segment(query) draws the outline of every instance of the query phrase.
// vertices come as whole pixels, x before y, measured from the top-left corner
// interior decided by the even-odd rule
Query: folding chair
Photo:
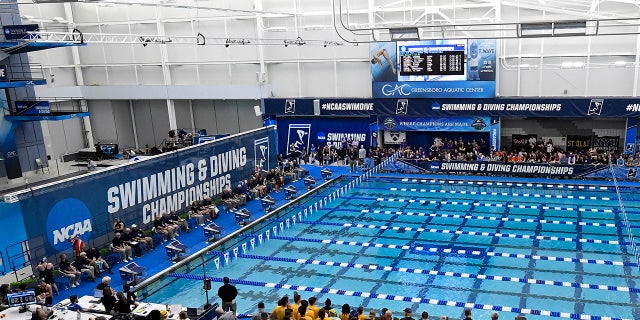
[[[45,167],[48,173],[49,171],[50,173],[48,164],[43,163],[43,162],[40,158],[36,158],[35,161],[37,165],[37,169],[42,171],[43,175],[45,172]]]
[[[222,237],[223,229],[223,228],[212,222],[204,227],[203,229],[204,231],[204,235],[207,242],[214,241],[219,239]]]
[[[242,209],[235,212],[235,217],[236,221],[239,225],[243,226],[251,222],[251,213],[245,208]]]
[[[275,207],[275,199],[268,195],[262,198],[261,197],[261,202],[263,209],[264,207],[265,212],[268,212],[274,209]]]
[[[298,192],[298,190],[292,185],[291,185],[284,188],[285,198],[287,200],[291,200],[295,198]]]
[[[304,184],[308,190],[310,190],[314,188],[316,183],[316,179],[312,176],[308,176],[303,179],[304,183]]]

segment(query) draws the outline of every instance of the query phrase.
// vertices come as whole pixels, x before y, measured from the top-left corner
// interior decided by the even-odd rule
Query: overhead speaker
[[[314,111],[314,115],[320,115],[320,100],[318,99],[314,99],[313,101]]]
[[[262,111],[260,105],[255,105],[254,108],[255,115],[259,117],[260,116],[264,113]]]

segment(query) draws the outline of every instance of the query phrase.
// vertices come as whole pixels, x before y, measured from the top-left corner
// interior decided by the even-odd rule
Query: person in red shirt
[[[76,257],[80,255],[80,253],[84,251],[85,250],[85,246],[83,241],[84,240],[80,239],[79,235],[75,235],[75,237],[73,238],[69,238],[70,243],[71,242],[73,250],[74,250]]]

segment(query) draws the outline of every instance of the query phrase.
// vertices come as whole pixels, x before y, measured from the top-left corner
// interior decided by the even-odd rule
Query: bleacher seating
[[[322,178],[325,180],[328,180],[332,178],[332,176],[333,172],[330,169],[325,167],[321,171]]]
[[[186,254],[187,246],[183,244],[178,240],[174,240],[165,246],[166,253],[170,260],[174,262],[180,261],[180,260],[184,258]]]
[[[316,180],[313,176],[308,176],[303,179],[304,183],[304,184],[308,190],[310,190],[314,188],[317,181]]]
[[[298,190],[292,185],[290,185],[284,188],[285,198],[285,199],[290,200],[294,199],[296,196],[298,192]]]
[[[239,225],[243,226],[251,222],[251,213],[245,208],[244,208],[234,212],[236,221]]]
[[[262,198],[261,199],[262,207],[264,208],[265,212],[268,212],[274,209],[275,207],[275,199],[268,195]]]
[[[223,233],[223,228],[217,225],[217,224],[213,222],[208,224],[203,228],[206,241],[208,242],[217,240],[221,238]]]

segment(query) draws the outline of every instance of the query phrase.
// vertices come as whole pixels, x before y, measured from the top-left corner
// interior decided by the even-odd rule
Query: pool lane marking
[[[238,258],[295,263],[306,265],[318,265],[357,269],[388,271],[439,276],[453,277],[458,278],[467,278],[498,281],[523,283],[543,285],[548,285],[560,287],[567,287],[614,291],[627,292],[640,292],[639,288],[582,283],[520,278],[518,277],[498,276],[457,272],[418,269],[416,268],[409,268],[385,266],[370,264],[356,264],[352,263],[328,261],[308,259],[302,259],[256,255],[238,254]],[[213,252],[213,254],[222,254],[219,252]]]
[[[482,207],[518,208],[525,209],[538,209],[564,211],[577,211],[584,212],[607,213],[613,213],[612,209],[585,208],[577,207],[559,206],[537,205],[518,205],[502,203],[487,203],[475,201],[466,201],[462,200],[458,201],[436,200],[419,200],[403,198],[394,198],[372,197],[354,197],[354,199],[362,199],[364,200],[369,199],[378,201],[410,203],[429,204],[462,205]]]
[[[628,320],[625,318],[620,318],[605,316],[600,316],[585,314],[580,314],[539,309],[534,309],[504,306],[447,300],[434,299],[396,295],[336,289],[332,288],[311,287],[307,286],[246,280],[232,279],[229,282],[236,285],[243,285],[279,289],[283,289],[349,296],[416,303],[435,305],[441,305],[460,308],[468,308],[488,310],[546,316],[560,318],[592,320]],[[171,273],[171,277],[200,281],[204,281],[204,276],[195,274]],[[207,277],[211,280],[217,282],[222,282],[224,279],[217,277]]]
[[[610,197],[581,196],[565,195],[557,195],[530,193],[521,193],[499,192],[476,191],[456,190],[428,189],[408,188],[404,188],[392,187],[387,190],[394,191],[400,191],[404,192],[408,191],[413,192],[429,193],[452,194],[486,195],[501,196],[523,197],[544,198],[567,199],[590,200],[594,200],[609,201],[613,199]]]
[[[403,227],[382,225],[350,223],[330,222],[317,221],[313,222],[307,221],[299,221],[297,222],[303,224],[333,226],[354,228],[373,229],[403,231],[409,231],[424,232],[446,234],[467,235],[489,237],[494,237],[518,239],[545,240],[565,242],[588,243],[619,245],[629,245],[632,243],[615,240],[587,239],[583,238],[560,237],[554,236],[541,236],[522,234],[500,233],[456,230],[415,227]],[[283,219],[268,219],[271,221],[283,222]]]
[[[593,190],[604,191],[613,190],[616,188],[610,188],[606,186],[581,185],[561,184],[552,184],[530,183],[495,182],[489,181],[470,181],[456,180],[434,179],[413,179],[405,178],[401,182],[434,183],[456,185],[475,185],[496,186],[519,187],[524,187],[551,188],[566,189],[589,190]]]
[[[377,248],[383,248],[407,250],[414,250],[432,253],[452,253],[466,255],[499,257],[512,258],[531,260],[540,260],[577,263],[604,265],[627,266],[637,267],[638,263],[596,259],[581,259],[565,257],[546,256],[489,251],[484,252],[473,250],[464,250],[460,249],[456,250],[448,248],[438,248],[418,246],[387,244],[365,242],[309,238],[293,237],[288,237],[272,235],[269,238],[280,240],[310,242],[315,243],[343,245],[364,247]],[[249,234],[245,234],[245,236],[252,237],[257,237],[257,235]]]
[[[411,212],[384,210],[374,210],[364,209],[359,211],[362,213],[371,213],[393,215],[420,216],[418,217],[439,217],[446,218],[465,219],[482,220],[510,222],[516,222],[539,223],[544,224],[567,225],[589,226],[618,228],[618,226],[614,223],[584,222],[585,221],[576,222],[572,221],[552,220],[543,219],[543,220],[528,218],[513,218],[489,216],[480,216],[455,214],[437,213]],[[510,205],[510,207],[517,207],[519,206]],[[632,226],[632,228],[636,228],[638,226]]]

